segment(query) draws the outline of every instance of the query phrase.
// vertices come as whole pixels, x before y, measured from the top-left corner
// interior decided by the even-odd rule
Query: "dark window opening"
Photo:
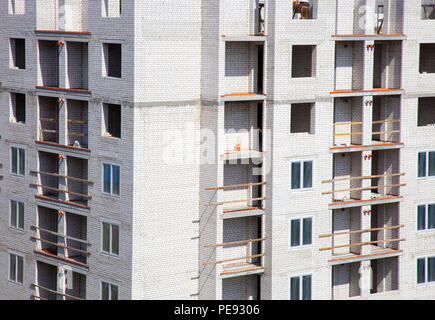
[[[122,70],[122,66],[121,68],[122,61],[121,44],[104,44],[104,50],[106,66],[106,75],[110,77],[112,77],[121,78]]]
[[[12,122],[18,123],[22,123],[24,124],[26,120],[26,96],[25,94],[15,93],[11,93],[12,112],[11,117]]]
[[[291,128],[290,133],[309,133],[314,134],[314,108],[313,104],[307,103],[300,104],[291,104]]]
[[[11,39],[11,44],[10,42],[11,47],[12,61],[12,66],[15,68],[21,69],[25,69],[25,39]]]
[[[110,104],[105,104],[104,107],[104,112],[106,135],[112,137],[121,138],[121,107],[120,105]]]
[[[292,47],[292,78],[307,77],[315,77],[315,50],[316,46],[308,45],[296,45]]]

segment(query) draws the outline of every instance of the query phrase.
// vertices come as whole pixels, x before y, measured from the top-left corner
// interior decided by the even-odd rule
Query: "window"
[[[22,256],[16,255],[11,253],[9,256],[9,280],[18,283],[23,283],[24,265],[24,260]]]
[[[429,97],[425,98],[419,98],[418,105],[418,125],[419,127],[426,126],[435,126],[435,97]]]
[[[423,44],[420,44],[420,51],[419,68],[419,72],[422,73],[435,73],[435,43],[427,43]]]
[[[102,16],[108,18],[106,17],[113,18],[120,17],[122,13],[122,0],[102,0]]]
[[[122,70],[122,61],[121,44],[105,43],[107,44],[103,44],[104,57],[105,65],[105,74],[103,75],[110,77],[121,78]]]
[[[291,190],[303,189],[307,189],[312,188],[313,163],[313,161],[301,161],[297,162],[291,162]]]
[[[418,177],[431,177],[435,176],[435,151],[430,151],[428,152],[419,152],[418,155]]]
[[[292,48],[292,78],[311,77],[315,77],[316,53],[315,55],[316,50],[316,46],[308,45],[293,45]]]
[[[309,2],[307,1],[293,1],[292,14],[292,19],[296,20],[300,20],[300,19],[304,20],[309,19],[316,19],[316,14],[317,0],[310,0]]]
[[[435,257],[423,257],[425,258],[421,258],[417,259],[417,283],[419,284],[423,283],[434,282],[435,280]]]
[[[116,165],[108,164],[103,164],[103,192],[108,194],[115,195],[119,195],[120,193],[120,167]]]
[[[429,204],[425,205],[419,205],[417,209],[417,228],[419,231],[422,230],[435,229],[435,204]]]
[[[11,62],[11,66],[12,68],[21,69],[25,69],[25,39],[18,39],[12,38],[14,39],[10,39],[10,44]]]
[[[26,119],[26,95],[24,94],[16,93],[12,93],[10,94],[11,104],[11,122],[24,124]]]
[[[25,0],[9,0],[8,2],[8,6],[9,14],[14,15],[24,15],[25,13]]]
[[[107,282],[102,281],[101,284],[102,285],[101,290],[101,299],[104,300],[118,300],[118,286]]]
[[[314,134],[314,104],[308,103],[302,103],[300,104],[291,104],[291,133],[309,133]]]
[[[423,4],[422,7],[422,13],[421,18],[422,20],[435,19],[435,5],[433,4]]]
[[[103,128],[103,134],[106,136],[121,138],[121,106],[113,104],[103,104],[103,115],[104,119]]]
[[[20,148],[16,147],[11,147],[11,173],[14,174],[22,176],[26,175],[25,174],[25,149]]]
[[[11,200],[10,203],[10,227],[17,229],[24,230],[24,203]]]
[[[119,225],[103,222],[102,225],[102,250],[103,252],[115,255],[119,255]]]
[[[312,292],[312,275],[303,275],[305,276],[300,276],[292,277],[290,280],[290,300],[311,300]]]
[[[290,229],[290,246],[293,247],[307,246],[312,244],[312,218],[292,219]]]

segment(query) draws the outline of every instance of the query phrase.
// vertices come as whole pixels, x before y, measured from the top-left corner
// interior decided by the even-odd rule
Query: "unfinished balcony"
[[[332,191],[323,192],[322,195],[332,195],[330,209],[356,207],[366,205],[401,201],[403,197],[400,194],[400,189],[407,185],[400,182],[400,178],[406,174],[400,172],[399,161],[399,150],[385,150],[373,151],[370,155],[369,153],[357,152],[334,154],[333,179],[322,181],[323,184],[331,185]],[[363,166],[365,167],[371,163],[371,175],[362,175]],[[362,163],[368,161],[367,164]]]
[[[37,300],[86,300],[86,276],[71,270],[62,270],[53,265],[38,261],[36,263],[36,283],[32,283],[34,290],[33,298]],[[59,285],[60,280],[59,275],[60,273],[64,274],[65,284],[63,285]],[[67,282],[69,278],[72,283],[68,284]],[[68,274],[69,271],[71,275]]]
[[[402,72],[402,41],[374,41],[374,53],[373,76],[373,86],[374,90],[378,89],[393,90],[400,90],[402,82],[401,76]]]
[[[65,88],[71,90],[88,91],[88,42],[78,42],[66,41],[66,57],[67,61],[66,66],[66,79]]]
[[[224,143],[224,153],[220,155],[222,160],[228,161],[231,163],[238,163],[239,160],[244,164],[252,163],[257,164],[261,163],[264,155],[262,150],[263,140],[262,125],[263,104],[256,102],[227,102],[225,105]]]
[[[77,148],[81,148],[88,149],[88,101],[75,100],[67,99],[67,133],[68,145]]]
[[[38,96],[39,106],[39,141],[52,143],[59,144],[59,103],[57,98]]]
[[[206,262],[203,265],[219,265],[220,274],[221,278],[228,278],[244,276],[263,273],[264,269],[263,262],[264,253],[263,246],[263,241],[266,239],[261,237],[260,227],[261,223],[261,219],[254,217],[242,218],[223,221],[223,243],[219,244],[211,244],[204,247],[218,251],[215,253],[219,260]]]
[[[256,300],[260,300],[261,281],[261,275],[250,275],[248,276],[240,277],[224,278],[222,281],[222,300],[234,300],[239,301]]]
[[[37,225],[32,227],[36,233],[32,237],[36,243],[36,252],[42,255],[54,258],[70,264],[87,268],[87,259],[90,254],[88,251],[89,242],[87,240],[87,217],[39,206],[38,206],[37,221]]]
[[[345,92],[351,93],[355,91],[362,91],[364,87],[364,49],[365,51],[364,41],[337,41],[335,45],[336,46],[335,67],[335,91],[331,93],[338,93]]]
[[[225,45],[225,71],[223,87],[222,91],[221,100],[226,102],[235,101],[263,101],[266,96],[264,92],[263,80],[264,66],[264,46],[262,43],[237,41],[227,41]]]
[[[333,265],[351,263],[375,259],[386,258],[401,255],[400,242],[406,240],[400,237],[400,229],[405,226],[399,223],[399,207],[397,203],[390,204],[374,205],[369,209],[363,210],[357,207],[337,210],[333,210],[332,224],[333,228],[332,233],[319,235],[319,238],[326,243],[327,239],[330,241],[330,245],[320,248],[319,251],[326,251],[331,253],[328,262]],[[362,228],[362,223],[364,215],[370,215],[371,222],[370,227]]]
[[[403,26],[404,8],[403,1],[389,0],[376,0],[371,4],[366,1],[354,0],[337,0],[337,16],[336,33],[333,38],[339,40],[370,40],[379,39],[402,40],[406,38],[403,32]]]
[[[335,147],[346,147],[359,146],[363,145],[363,97],[353,97],[351,98],[335,98],[334,103],[333,145]]]
[[[222,0],[220,4],[222,12],[221,28],[223,37],[225,41],[239,40],[244,41],[265,41],[265,29],[266,25],[265,20],[265,0],[245,0],[237,2],[229,0]]]
[[[93,185],[93,182],[88,180],[88,160],[79,158],[39,151],[39,170],[30,171],[38,178],[38,183],[30,184],[37,189],[37,197],[40,199],[50,201],[61,204],[80,208],[89,209],[89,200],[93,198],[89,194],[89,185]],[[66,170],[64,175],[60,172]],[[66,161],[66,167],[64,163]]]
[[[64,32],[69,34],[80,33],[87,33],[88,25],[88,0],[42,0],[37,0],[37,28],[36,32],[52,31],[52,32],[56,31],[60,33]]]
[[[374,145],[378,143],[382,144],[389,143],[401,143],[401,111],[400,113],[401,100],[400,96],[379,96],[373,98],[372,138],[372,144]]]

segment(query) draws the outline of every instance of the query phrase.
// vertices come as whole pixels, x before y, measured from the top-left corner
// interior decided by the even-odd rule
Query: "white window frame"
[[[108,161],[103,161],[102,164],[102,193],[109,196],[119,198],[121,195],[121,165],[117,163],[115,163]],[[119,194],[114,194],[113,191],[113,166],[115,166],[119,167]],[[111,169],[110,170],[110,193],[104,191],[104,182],[105,184],[104,177],[104,165],[109,165]]]
[[[315,168],[314,170],[315,163],[314,159],[310,158],[311,159],[292,160],[290,161],[289,166],[290,186],[290,192],[302,192],[309,191],[314,189],[315,173]],[[297,189],[292,189],[292,164],[294,163],[301,163],[300,180],[300,185],[301,187]],[[304,188],[303,185],[303,178],[304,162],[309,162],[311,161],[312,163],[312,169],[311,184],[312,186],[308,188]]]
[[[101,243],[100,250],[103,254],[112,256],[113,257],[118,257],[120,256],[121,248],[121,225],[119,222],[110,220],[102,220],[101,223]],[[118,227],[119,238],[118,241],[118,254],[112,252],[112,241],[113,237],[112,232],[112,226],[114,225]],[[110,247],[110,252],[104,251],[104,223],[109,224],[110,226],[110,237],[109,241]]]
[[[13,199],[9,199],[9,225],[10,229],[16,230],[19,231],[24,231],[25,221],[25,204],[24,202]],[[17,221],[15,221],[17,225],[16,227],[12,225],[12,202],[16,202],[17,204],[17,210],[16,217]],[[18,208],[18,204],[21,203],[23,204],[23,228],[21,228],[18,226],[19,222],[19,218],[18,214],[19,214]]]
[[[314,216],[301,216],[303,217],[298,217],[290,218],[289,221],[289,236],[288,245],[290,250],[294,250],[308,248],[313,247],[314,237],[313,238],[314,230]],[[291,233],[291,222],[295,220],[300,220],[300,245],[296,246],[291,246],[291,238],[292,240]],[[310,218],[311,218],[311,244],[306,245],[302,244],[303,242],[303,220]]]
[[[24,256],[16,252],[8,251],[8,281],[15,284],[23,286],[24,284],[25,271],[24,273],[25,266],[25,263]],[[22,283],[18,281],[17,282],[18,276],[18,257],[21,257],[23,262],[23,281]],[[16,271],[15,269],[17,279],[11,279],[10,268],[11,270],[11,255],[14,255],[16,260]]]
[[[26,175],[26,156],[27,152],[26,147],[18,145],[12,145],[12,143],[9,147],[10,157],[10,174],[19,177],[25,177]],[[24,174],[22,175],[18,172],[20,171],[19,167],[20,159],[19,151],[16,152],[18,152],[17,157],[17,173],[15,173],[12,171],[13,165],[13,157],[12,148],[16,148],[17,150],[21,149],[24,150]]]
[[[429,282],[428,279],[428,258],[435,258],[435,254],[432,254],[428,255],[420,256],[416,257],[415,262],[416,271],[415,274],[415,282],[417,285],[417,287],[428,286],[430,286],[435,285],[435,280]],[[420,259],[424,259],[425,263],[425,282],[421,283],[418,283],[418,260]]]
[[[435,207],[435,202],[431,203],[426,202],[424,203],[418,203],[416,206],[416,229],[417,233],[422,233],[435,232],[435,228],[428,229],[430,228],[426,227],[428,226],[428,216],[429,212],[428,211],[428,206],[430,205],[434,205]],[[425,229],[421,230],[418,230],[418,207],[420,206],[425,206]]]
[[[111,282],[103,280],[101,280],[100,283],[100,300],[104,300],[102,299],[103,291],[103,283],[105,283],[109,285],[109,296],[110,298],[106,301],[112,301],[111,292],[111,286],[116,286],[118,289],[118,299],[116,300],[119,300],[119,290],[120,286]]]
[[[304,297],[303,296],[303,289],[302,280],[304,276],[311,276],[311,300],[316,300],[312,297],[314,297],[313,282],[314,284],[314,274],[312,273],[308,273],[306,274],[302,274],[290,275],[288,279],[288,300],[295,301],[297,300],[291,300],[291,279],[294,278],[299,277],[300,281],[299,282],[300,285],[299,290],[299,294],[300,298]],[[302,299],[300,299],[297,301],[305,301]]]
[[[435,152],[435,150],[420,150],[422,151],[417,151],[417,158],[416,162],[417,166],[416,175],[418,180],[429,179],[435,179],[435,175],[431,176],[427,175],[429,174],[429,153],[431,152]],[[426,157],[426,161],[425,176],[421,177],[418,176],[419,162],[419,154],[421,153],[425,153]]]

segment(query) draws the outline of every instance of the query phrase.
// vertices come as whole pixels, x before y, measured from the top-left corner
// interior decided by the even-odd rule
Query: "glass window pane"
[[[109,300],[109,284],[105,282],[102,282],[102,300]]]
[[[113,186],[112,193],[116,195],[119,195],[120,191],[120,167],[118,166],[112,166],[113,172]]]
[[[111,285],[111,300],[118,300],[118,286],[114,285]]]
[[[306,161],[305,163],[304,161],[303,172],[303,187],[306,188],[311,188],[312,186],[312,161]]]
[[[435,204],[430,204],[432,205],[428,205],[428,229],[434,229],[435,227]]]
[[[300,244],[300,220],[292,220],[291,223],[291,246],[299,246]]]
[[[303,288],[302,296],[302,300],[311,300],[311,282],[312,278],[310,274],[309,276],[303,276],[302,284]]]
[[[300,184],[301,172],[301,163],[296,162],[291,164],[291,189],[298,189],[302,186]]]
[[[300,300],[299,294],[300,290],[300,278],[298,277],[294,277],[292,278],[291,279],[290,298],[292,300]]]
[[[110,252],[110,225],[107,223],[103,223],[103,251],[108,252]]]
[[[103,165],[104,169],[104,176],[103,191],[107,193],[111,193],[111,187],[110,189],[111,179],[111,166],[106,164]]]
[[[18,255],[17,259],[18,261],[17,270],[18,268],[17,277],[17,282],[22,283],[23,283],[23,278],[24,268],[23,257],[19,257]]]
[[[18,202],[18,228],[24,229],[24,204],[20,202],[19,204]]]
[[[11,162],[12,160],[11,169],[12,173],[18,174],[18,155],[17,148],[12,147],[11,149],[12,155],[12,157]]]
[[[418,177],[425,177],[426,175],[426,153],[424,152],[418,154]]]
[[[19,149],[19,174],[21,175],[25,175],[25,150],[23,149]]]
[[[428,175],[431,176],[435,176],[435,152],[429,152],[429,171]]]
[[[112,253],[117,254],[119,254],[119,226],[113,225],[112,226]]]
[[[435,281],[435,257],[429,257],[428,260],[428,282],[430,282]]]
[[[303,245],[310,245],[312,242],[312,218],[307,218],[303,219]]]
[[[417,260],[417,283],[424,283],[425,281],[425,259],[423,258]]]
[[[421,205],[419,206],[418,207],[418,218],[417,216],[418,222],[418,230],[425,230],[426,228],[425,223],[426,207],[425,205]]]
[[[10,254],[10,280],[15,281],[16,281],[16,256],[12,254]]]
[[[13,201],[11,201],[11,227],[17,227],[17,202]]]

